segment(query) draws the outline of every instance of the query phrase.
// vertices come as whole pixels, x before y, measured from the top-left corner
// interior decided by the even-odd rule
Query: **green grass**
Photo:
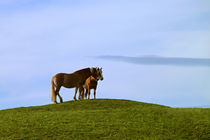
[[[198,140],[200,139],[205,140],[210,140],[210,109],[192,108],[172,108],[164,106],[125,100],[98,99],[96,100],[71,101],[60,104],[54,104],[42,106],[1,110],[0,113],[0,139],[8,140],[17,139],[51,139],[49,140],[58,139],[62,140],[65,139],[150,139],[154,140],[165,139],[181,139]]]

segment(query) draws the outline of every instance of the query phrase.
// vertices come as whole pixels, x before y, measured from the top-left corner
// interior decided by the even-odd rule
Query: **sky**
[[[174,1],[160,0],[73,0],[44,0],[0,0],[0,82],[0,109],[4,109],[22,107],[51,104],[50,93],[50,83],[52,76],[59,72],[70,73],[86,67],[103,67],[104,81],[99,81],[96,96],[97,98],[124,99],[164,105],[174,107],[199,107],[210,105],[210,4],[209,0],[178,0]],[[65,102],[73,99],[74,89],[69,89],[61,88],[60,93]]]

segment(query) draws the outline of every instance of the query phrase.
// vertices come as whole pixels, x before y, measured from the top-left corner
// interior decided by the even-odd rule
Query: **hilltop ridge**
[[[126,100],[106,99],[95,99],[97,100],[70,101],[59,104],[55,104],[33,107],[28,107],[4,110],[0,111],[1,120],[0,121],[1,126],[0,129],[0,138],[3,139],[63,139],[115,139],[125,138],[134,139],[142,139],[147,138],[154,139],[160,139],[164,138],[169,139],[209,139],[210,121],[209,117],[210,115],[210,109],[192,108],[175,108],[159,105]]]

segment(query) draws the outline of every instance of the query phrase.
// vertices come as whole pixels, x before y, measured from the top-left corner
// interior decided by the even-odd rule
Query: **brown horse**
[[[88,99],[90,99],[90,90],[93,89],[94,91],[94,99],[96,99],[96,91],[98,80],[98,79],[96,79],[92,76],[91,76],[87,79],[86,80],[86,81],[84,85],[83,84],[83,88],[87,91],[85,93],[85,97],[87,100],[87,96],[88,94]],[[101,80],[102,80],[104,79],[99,79]]]
[[[103,79],[102,73],[101,72],[99,68],[86,68],[79,70],[69,74],[63,73],[59,73],[52,77],[51,84],[51,98],[54,103],[57,103],[56,98],[57,94],[61,102],[63,102],[62,98],[59,93],[59,91],[62,86],[66,88],[74,88],[75,86],[75,93],[73,99],[76,100],[76,95],[78,88],[79,90],[79,94],[78,98],[79,100],[81,93],[82,95],[83,87],[83,86],[85,82],[88,77],[92,76],[96,79]]]

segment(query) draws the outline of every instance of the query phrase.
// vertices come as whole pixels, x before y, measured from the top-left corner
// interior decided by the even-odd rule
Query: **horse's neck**
[[[89,71],[90,72],[85,72],[84,75],[85,79],[86,79],[91,76],[91,72]]]
[[[97,81],[91,74],[90,79],[91,80]]]
[[[84,68],[86,69],[79,70],[73,73],[76,73],[80,75],[81,75],[86,79],[91,76],[90,68]]]

